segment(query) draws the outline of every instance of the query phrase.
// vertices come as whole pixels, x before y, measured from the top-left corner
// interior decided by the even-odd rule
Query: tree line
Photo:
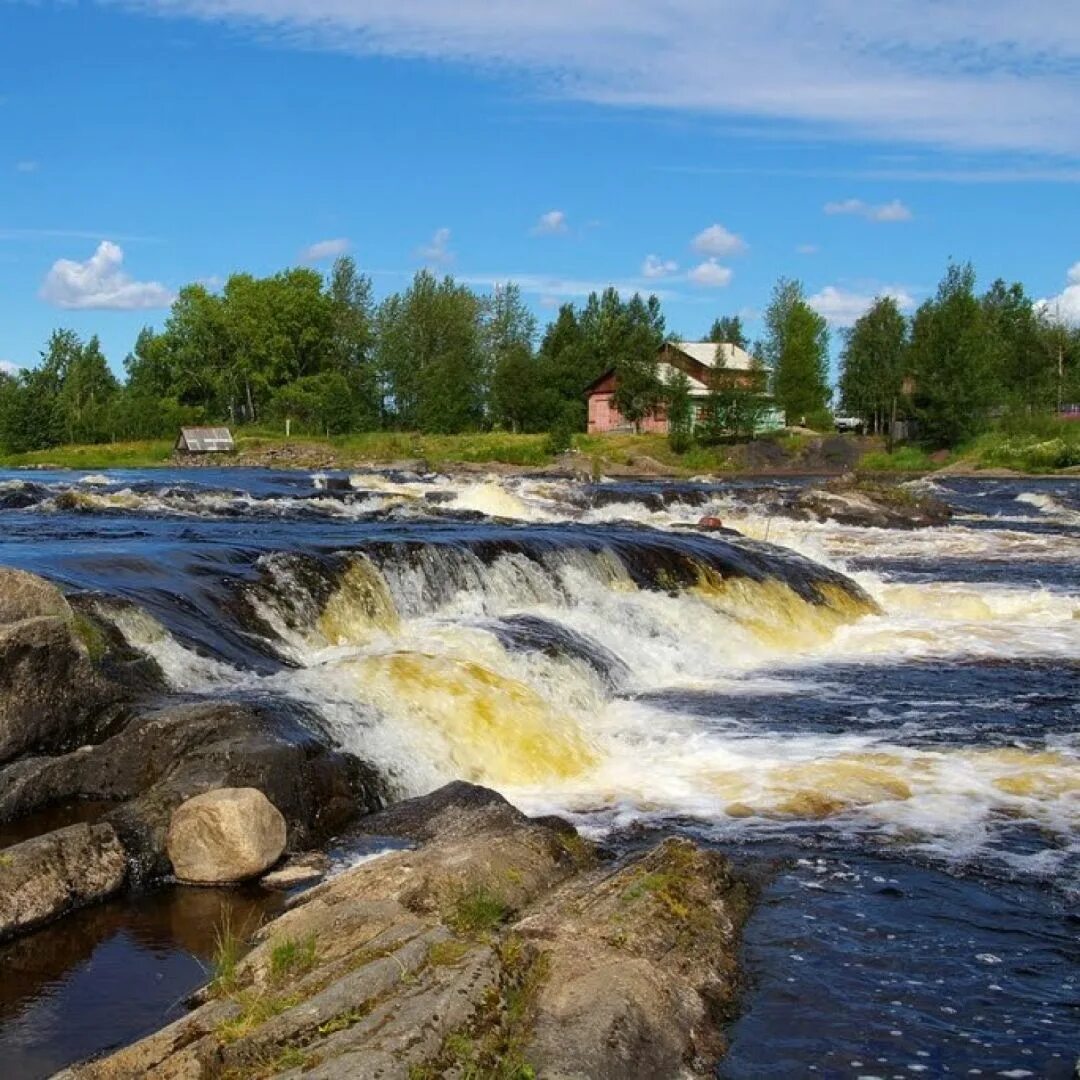
[[[450,277],[420,270],[405,289],[376,303],[370,280],[343,256],[326,277],[308,268],[292,268],[264,278],[234,273],[219,292],[197,283],[181,289],[161,330],[142,329],[124,363],[125,380],[113,376],[96,337],[85,342],[68,329],[53,332],[36,368],[0,377],[0,450],[18,452],[72,443],[172,437],[183,424],[222,423],[282,428],[287,419],[296,433],[331,435],[379,429],[445,433],[498,429],[516,432],[551,432],[560,445],[586,426],[585,387],[610,369],[617,371],[616,407],[634,425],[660,407],[669,410],[673,444],[693,438],[752,434],[769,390],[790,423],[829,424],[828,326],[807,301],[801,282],[780,279],[763,316],[763,340],[750,345],[738,316],[715,320],[708,339],[747,348],[771,375],[771,384],[718,380],[707,400],[692,400],[685,378],[664,378],[656,359],[669,334],[658,298],[623,297],[613,288],[590,295],[582,305],[564,304],[542,330],[513,283],[483,295]],[[1077,334],[1044,317],[1019,286],[996,283],[983,297],[975,297],[973,270],[951,266],[936,295],[907,320],[889,298],[882,298],[845,334],[841,360],[840,403],[881,429],[896,415],[918,415],[929,437],[946,445],[964,436],[996,407],[1049,408],[1062,389],[1056,365],[1076,384]]]
[[[981,296],[976,291],[976,272],[969,262],[948,267],[934,295],[922,303],[910,318],[903,315],[893,297],[880,297],[844,336],[838,384],[842,409],[865,419],[872,431],[891,433],[896,420],[914,420],[919,440],[934,448],[956,446],[1002,419],[1023,422],[1057,412],[1063,404],[1080,401],[1080,330],[1066,326],[1053,311],[1032,301],[1021,284],[995,280]]]

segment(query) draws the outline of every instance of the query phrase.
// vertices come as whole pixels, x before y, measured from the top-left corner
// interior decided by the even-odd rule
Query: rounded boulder
[[[192,798],[181,804],[172,814],[167,836],[167,852],[177,878],[182,882],[205,885],[224,885],[246,880],[262,874],[279,860],[286,847],[286,823],[284,817],[262,792],[254,788],[232,788],[214,790]]]

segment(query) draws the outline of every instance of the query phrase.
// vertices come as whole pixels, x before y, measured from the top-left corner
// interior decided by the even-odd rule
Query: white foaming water
[[[262,679],[196,658],[158,630],[124,627],[129,639],[155,656],[178,687],[227,690],[246,683],[293,696],[317,709],[340,744],[380,766],[401,795],[422,793],[456,777],[489,784],[530,810],[561,811],[596,827],[674,814],[703,818],[722,834],[784,834],[794,826],[875,835],[952,860],[991,855],[1026,873],[1055,874],[1075,851],[1080,775],[1074,740],[1032,748],[905,746],[904,731],[851,722],[843,733],[799,729],[799,698],[818,692],[832,662],[889,668],[912,661],[1034,659],[1073,663],[1080,654],[1080,599],[1060,590],[964,583],[898,584],[869,571],[854,576],[881,609],[807,605],[782,588],[694,586],[662,592],[638,588],[614,553],[555,547],[542,560],[508,552],[486,562],[466,549],[426,546],[407,559],[356,559],[336,594],[324,605],[293,604],[288,618],[274,599],[304,595],[304,583],[281,558],[263,560],[276,588],[254,602],[298,669]],[[1040,558],[1060,558],[1067,538],[955,526],[911,533],[763,518],[729,498],[653,511],[633,502],[582,511],[559,483],[488,480],[454,487],[449,481],[383,484],[379,494],[411,504],[433,489],[452,495],[450,506],[523,521],[632,521],[672,530],[712,513],[759,540],[782,544],[836,570],[858,555],[1011,559],[1036,549]],[[513,648],[501,621],[526,616],[553,630],[552,649]],[[1001,851],[1000,830],[1025,822],[1049,839],[1044,850],[1022,855]],[[775,717],[747,721],[728,703],[760,696],[774,703]],[[703,711],[678,707],[679,693],[722,701]],[[614,658],[619,667],[617,692],[595,657]],[[915,715],[904,726],[917,733],[935,721]],[[567,642],[585,642],[595,655],[578,654]],[[380,487],[366,475],[355,486]],[[798,682],[774,673],[796,671]]]

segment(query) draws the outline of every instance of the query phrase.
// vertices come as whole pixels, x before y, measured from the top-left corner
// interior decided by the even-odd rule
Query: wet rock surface
[[[866,528],[911,529],[942,526],[948,523],[953,514],[947,504],[930,496],[914,493],[897,485],[841,477],[823,486],[803,489],[767,488],[745,490],[739,494],[755,504],[759,511],[797,520],[828,522]]]
[[[128,695],[124,687],[106,676],[95,663],[106,651],[106,644],[94,622],[74,610],[57,587],[44,580],[21,571],[0,567],[0,764],[29,752],[66,750],[99,736],[116,722]]]
[[[351,818],[383,805],[382,785],[376,774],[351,756],[331,749],[304,711],[280,702],[237,702],[217,700],[170,700],[163,695],[164,680],[156,663],[130,648],[110,621],[101,617],[91,596],[66,597],[48,580],[0,567],[0,825],[47,818],[54,807],[90,802],[104,806],[96,817],[128,862],[128,883],[145,885],[172,873],[166,839],[173,812],[187,800],[221,788],[255,788],[283,816],[286,845],[305,851]],[[44,919],[110,894],[94,883],[92,861],[72,855],[70,862],[72,901],[43,902]],[[43,851],[71,852],[71,829],[29,838]],[[13,933],[41,921],[11,915],[7,921]],[[259,874],[279,858],[280,847],[272,858],[239,875]],[[89,876],[81,885],[77,879],[82,865]]]
[[[218,976],[194,1012],[131,1047],[62,1074],[70,1079],[265,1076],[422,1080],[469,1075],[645,1078],[711,1076],[724,1045],[720,1033],[737,993],[736,948],[749,903],[747,887],[734,878],[726,861],[685,841],[668,841],[649,853],[613,865],[599,865],[594,848],[563,823],[530,821],[493,792],[456,784],[372,818],[372,829],[425,837],[422,846],[365,863],[300,895],[288,912],[259,930],[254,947],[235,968]]]
[[[65,913],[109,897],[123,887],[127,873],[126,856],[115,831],[107,824],[81,824],[68,827],[5,849],[0,855],[0,940],[35,928]]]

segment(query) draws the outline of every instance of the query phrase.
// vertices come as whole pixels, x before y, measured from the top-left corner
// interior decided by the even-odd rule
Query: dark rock
[[[332,749],[288,711],[227,702],[203,702],[170,706],[137,716],[123,730],[102,742],[59,757],[26,759],[0,770],[0,821],[18,818],[50,804],[80,798],[113,800],[121,804],[107,815],[135,861],[135,877],[141,881],[169,874],[165,840],[172,811],[189,798],[217,788],[253,787],[265,794],[287,819],[289,847],[307,848],[358,814],[375,810],[383,803],[382,785],[377,776],[355,758]]]
[[[114,830],[107,824],[81,824],[62,829],[0,851],[0,939],[35,928],[67,912],[104,899],[120,890],[128,873],[125,853]]]
[[[463,781],[455,781],[427,795],[400,802],[386,809],[359,820],[352,831],[365,834],[400,838],[420,842],[495,828],[509,828],[528,823],[529,819],[495,791]]]

